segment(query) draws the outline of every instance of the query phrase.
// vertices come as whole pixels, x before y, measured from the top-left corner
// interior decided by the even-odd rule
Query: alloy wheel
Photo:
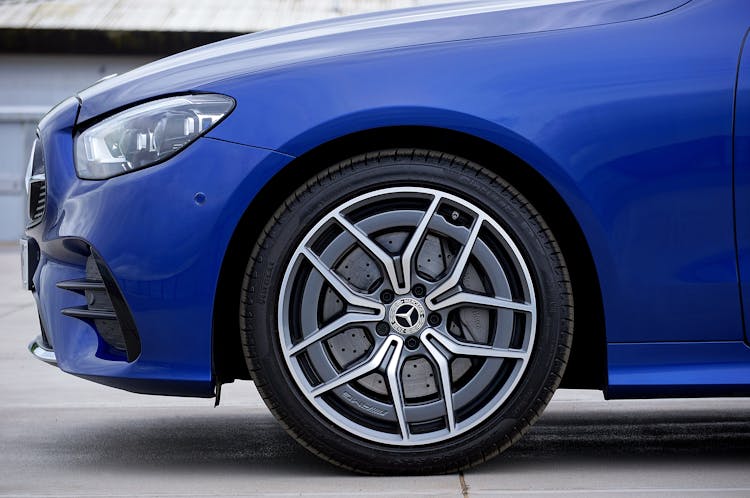
[[[537,309],[533,281],[521,251],[500,223],[474,203],[443,190],[410,186],[378,189],[346,201],[328,213],[304,235],[291,258],[281,284],[278,303],[278,331],[283,357],[298,389],[318,412],[353,436],[389,445],[414,446],[444,441],[472,429],[497,411],[513,392],[529,362],[536,331]]]

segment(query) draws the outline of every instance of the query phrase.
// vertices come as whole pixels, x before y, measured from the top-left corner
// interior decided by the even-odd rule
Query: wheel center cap
[[[389,317],[389,322],[391,327],[398,332],[402,334],[409,334],[419,331],[424,324],[425,320],[425,310],[422,304],[415,299],[408,297],[397,299],[390,308]]]

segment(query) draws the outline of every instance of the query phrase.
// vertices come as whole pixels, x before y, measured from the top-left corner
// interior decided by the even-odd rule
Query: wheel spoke
[[[379,368],[392,344],[401,344],[402,340],[398,337],[394,336],[390,336],[377,348],[373,352],[368,359],[343,373],[326,382],[317,386],[310,391],[310,394],[315,397],[319,396],[335,388],[352,381],[369,373]]]
[[[347,326],[359,323],[371,322],[381,320],[383,316],[378,315],[355,313],[347,313],[326,325],[318,329],[305,338],[300,342],[289,348],[288,353],[291,355],[296,355],[318,341],[324,340]]]
[[[400,340],[395,342],[396,346],[387,365],[386,374],[390,389],[395,412],[403,440],[408,440],[410,435],[405,415],[404,400],[402,385],[398,377],[398,370],[401,359],[401,354],[403,347],[403,342]]]
[[[368,252],[378,260],[385,270],[392,287],[394,289],[400,288],[399,282],[399,278],[393,258],[365,233],[356,226],[347,220],[338,212],[334,217],[338,223],[352,235],[361,245]]]
[[[300,251],[312,264],[328,283],[345,301],[354,306],[376,311],[379,316],[384,316],[385,310],[382,304],[355,293],[350,288],[335,272],[326,265],[307,247],[302,247]]]
[[[443,294],[458,285],[462,277],[483,223],[484,219],[481,215],[477,215],[466,242],[461,249],[460,254],[455,263],[448,278],[445,280],[426,297],[425,302],[428,308],[431,310],[437,309],[435,300]]]
[[[430,334],[423,334],[422,338],[422,342],[425,347],[430,353],[438,367],[440,379],[440,383],[448,422],[448,430],[452,433],[456,428],[452,389],[451,384],[451,373],[448,361],[432,343],[428,339]]]
[[[524,252],[503,227],[504,213],[491,213],[458,192],[458,188],[442,189],[415,184],[393,185],[345,195],[316,212],[314,225],[287,243],[296,243],[291,263],[284,268],[277,304],[264,309],[278,320],[278,344],[288,369],[288,378],[320,416],[356,439],[395,447],[422,448],[477,431],[514,394],[525,371],[530,368],[537,332],[538,311],[535,287]],[[502,330],[515,324],[512,341]],[[466,316],[473,308],[480,315]]]
[[[459,292],[433,305],[432,310],[434,311],[453,306],[470,305],[474,305],[482,307],[496,308],[505,309],[530,313],[534,312],[534,307],[528,303],[519,303],[505,298],[488,296],[467,292]]]
[[[435,195],[433,200],[420,221],[410,239],[402,255],[401,260],[402,270],[404,278],[404,287],[394,290],[399,294],[407,293],[411,287],[411,269],[414,256],[427,231],[428,226],[440,203],[442,197]]]
[[[439,343],[452,354],[459,356],[511,359],[519,359],[524,361],[528,359],[529,352],[525,350],[502,348],[498,348],[487,345],[466,343],[459,341],[454,338],[439,333],[433,329],[426,329],[422,334],[422,341],[426,342],[433,339]]]

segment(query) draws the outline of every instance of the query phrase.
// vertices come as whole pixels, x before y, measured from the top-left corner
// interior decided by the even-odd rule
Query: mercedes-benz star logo
[[[398,332],[404,334],[409,334],[418,331],[424,325],[425,319],[425,311],[423,305],[418,301],[412,298],[401,298],[394,302],[390,309],[389,320],[391,327]]]
[[[417,308],[410,304],[403,304],[396,312],[395,317],[398,323],[404,327],[409,328],[413,326],[418,320],[419,314]]]

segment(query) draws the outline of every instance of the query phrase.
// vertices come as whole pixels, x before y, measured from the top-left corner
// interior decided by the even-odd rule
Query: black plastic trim
[[[86,290],[97,290],[106,291],[106,285],[101,281],[86,279],[77,279],[75,280],[71,280],[59,282],[55,285],[59,288],[65,290],[82,293]]]
[[[88,298],[91,293],[105,293],[109,301],[104,305],[104,309],[98,309],[102,304],[93,306],[92,302],[86,305],[61,309],[63,315],[89,321],[96,329],[98,320],[107,320],[116,322],[124,347],[118,339],[114,344],[97,328],[97,332],[104,342],[125,354],[125,359],[129,362],[135,361],[141,353],[141,343],[133,317],[120,289],[113,275],[106,264],[90,244],[81,239],[71,238],[66,240],[69,244],[76,241],[81,244],[80,252],[84,259],[72,264],[84,264],[87,268],[85,278],[75,279],[58,282],[56,286],[61,289],[83,295]],[[93,269],[89,269],[89,264],[93,265]]]
[[[99,255],[91,248],[91,254],[97,265],[113,306],[116,317],[119,321],[120,326],[126,346],[127,361],[132,362],[141,354],[141,343],[134,320],[127,304],[112,273]]]
[[[93,320],[94,319],[117,320],[118,318],[116,313],[112,311],[93,310],[86,307],[75,307],[71,308],[66,308],[61,310],[61,314],[68,316],[77,318]]]

